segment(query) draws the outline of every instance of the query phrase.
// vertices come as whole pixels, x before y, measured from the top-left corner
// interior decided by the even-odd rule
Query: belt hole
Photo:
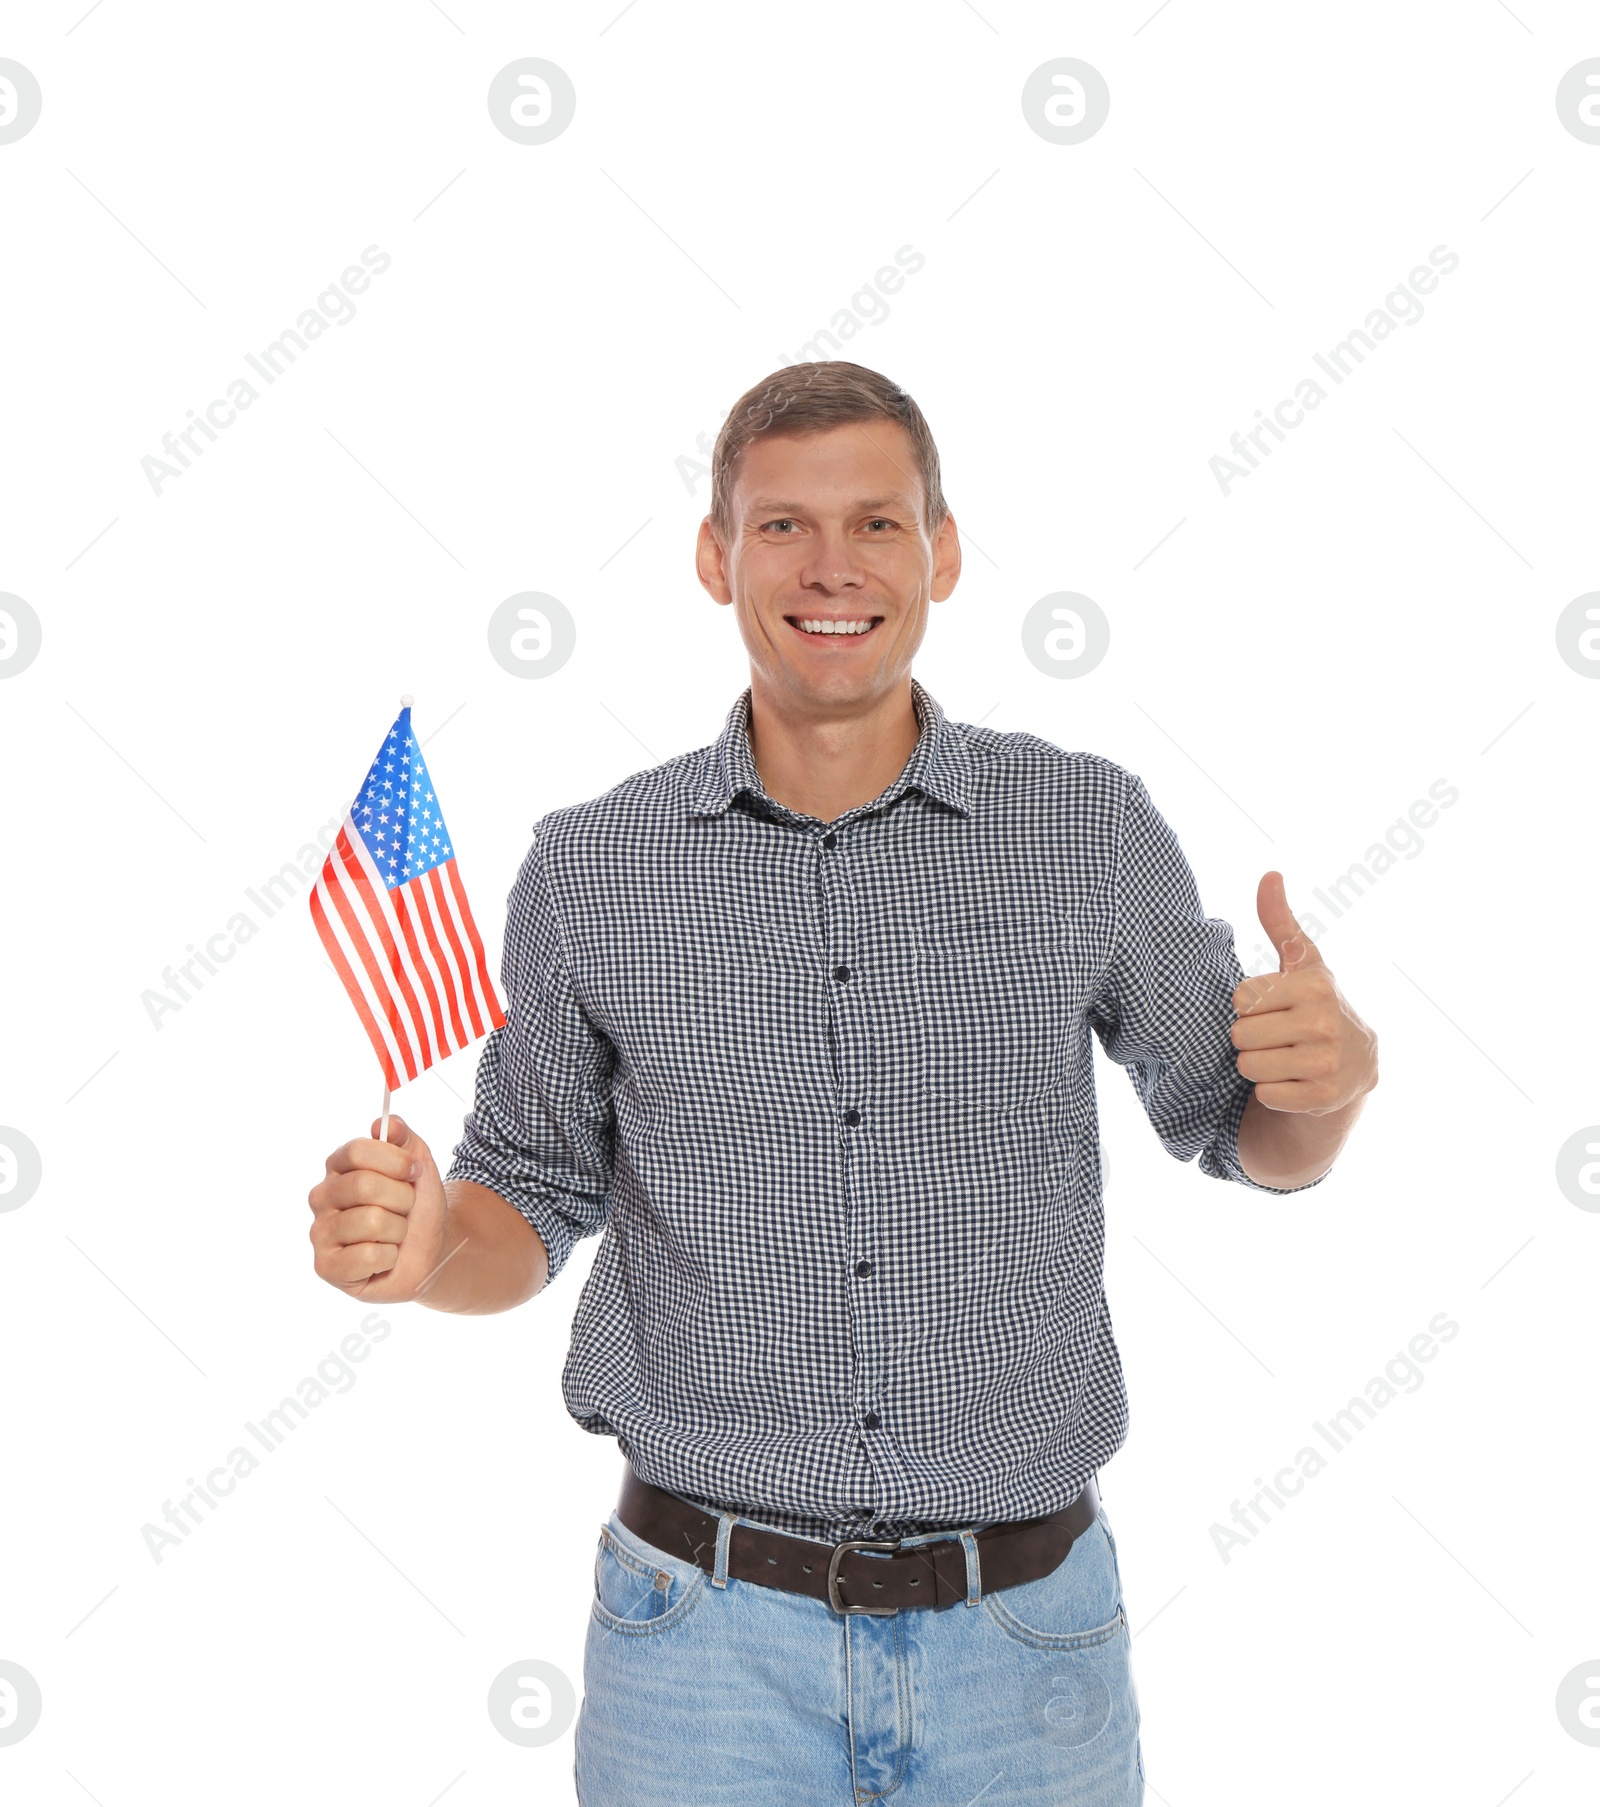
[[[768,1561],[769,1566],[777,1566],[777,1558],[769,1556]]]
[[[884,1585],[882,1581],[874,1581],[873,1585],[877,1589],[881,1590]]]
[[[802,1564],[804,1572],[808,1573],[812,1572],[812,1565],[806,1564]]]
[[[909,1584],[913,1587],[920,1584],[920,1577],[912,1577]]]

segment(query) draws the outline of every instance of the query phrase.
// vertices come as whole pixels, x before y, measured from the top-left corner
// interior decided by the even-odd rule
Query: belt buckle
[[[838,1590],[838,1568],[843,1555],[853,1551],[873,1551],[891,1554],[900,1548],[900,1540],[858,1540],[844,1540],[833,1547],[827,1571],[827,1599],[831,1608],[842,1615],[893,1616],[899,1609],[895,1607],[877,1607],[847,1603],[841,1599]]]

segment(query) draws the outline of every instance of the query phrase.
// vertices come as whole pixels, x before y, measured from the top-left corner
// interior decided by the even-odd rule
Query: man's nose
[[[866,572],[856,548],[845,534],[824,533],[818,536],[801,573],[802,582],[808,586],[821,588],[831,593],[843,589],[861,587],[866,580]]]

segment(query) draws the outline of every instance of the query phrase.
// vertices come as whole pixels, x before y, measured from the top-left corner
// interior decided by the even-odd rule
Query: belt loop
[[[978,1605],[981,1595],[980,1562],[974,1534],[969,1531],[962,1531],[959,1536],[965,1554],[967,1581],[967,1592],[966,1605],[970,1607]]]
[[[729,1544],[731,1532],[738,1516],[733,1513],[724,1513],[719,1517],[714,1569],[710,1584],[719,1589],[726,1588],[728,1577]]]

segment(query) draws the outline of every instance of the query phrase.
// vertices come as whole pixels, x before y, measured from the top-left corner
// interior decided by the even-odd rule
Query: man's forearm
[[[499,1194],[472,1181],[454,1180],[444,1187],[448,1208],[443,1256],[417,1293],[417,1302],[436,1310],[466,1315],[482,1315],[508,1310],[526,1301],[543,1287],[548,1276],[548,1260],[544,1242],[524,1217]]]
[[[1243,1112],[1238,1135],[1238,1157],[1247,1174],[1260,1184],[1283,1188],[1300,1187],[1320,1177],[1331,1167],[1357,1119],[1368,1094],[1363,1093],[1338,1109],[1321,1114],[1267,1109],[1252,1090]]]

